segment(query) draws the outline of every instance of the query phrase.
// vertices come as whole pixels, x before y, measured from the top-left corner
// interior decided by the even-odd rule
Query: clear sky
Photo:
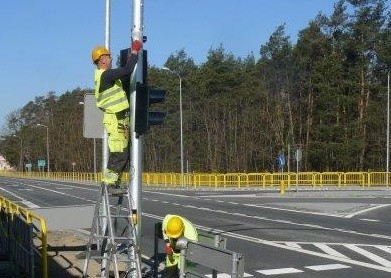
[[[0,17],[1,58],[0,83],[0,129],[5,126],[5,117],[10,113],[22,107],[39,96],[43,96],[52,90],[58,95],[79,87],[83,89],[93,87],[93,74],[94,68],[91,62],[91,51],[94,46],[105,43],[105,10],[106,0],[1,0]],[[319,12],[330,15],[336,0],[162,0],[144,0],[144,34],[149,38],[144,48],[148,50],[150,64],[161,68],[170,55],[182,49],[198,64],[205,62],[209,50],[222,44],[225,50],[239,57],[245,57],[252,52],[258,57],[260,46],[268,41],[269,37],[280,24],[286,23],[286,34],[291,36],[291,41],[295,43],[299,31],[308,26],[309,21],[314,19]],[[118,54],[120,50],[129,47],[132,16],[132,0],[111,0],[111,33],[110,46],[113,54]]]

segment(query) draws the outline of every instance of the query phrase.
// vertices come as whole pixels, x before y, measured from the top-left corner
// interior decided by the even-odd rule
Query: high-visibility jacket
[[[95,95],[97,102],[97,106],[106,113],[114,114],[129,108],[129,102],[126,96],[126,94],[122,87],[122,82],[118,79],[113,86],[109,88],[102,92],[99,92],[100,86],[100,82],[101,76],[104,71],[103,69],[95,69]]]
[[[183,237],[187,238],[188,240],[197,241],[198,241],[198,234],[196,229],[192,223],[184,217],[176,215],[167,214],[164,218],[162,223],[163,237],[164,240],[169,242],[172,247],[174,248],[174,252],[172,256],[166,256],[166,266],[168,267],[179,264],[180,252],[175,251],[175,244],[172,239],[168,237],[166,233],[167,225],[168,222],[171,217],[178,217],[183,221],[184,225]]]
[[[123,90],[121,81],[117,80],[114,86],[111,87],[102,92],[99,92],[101,75],[105,71],[101,69],[97,69],[95,72],[95,94],[97,105],[103,112],[103,124],[108,134],[108,146],[111,153],[122,152],[128,145],[129,139],[128,137],[130,121],[129,117],[123,117],[119,118],[117,113],[125,110],[129,108],[129,103],[124,90]]]

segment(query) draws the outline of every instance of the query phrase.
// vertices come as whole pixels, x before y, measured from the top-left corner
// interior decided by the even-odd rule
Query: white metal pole
[[[110,50],[110,24],[111,4],[111,0],[106,0],[105,13],[105,48]],[[109,151],[108,146],[108,135],[106,130],[104,128],[102,139],[102,165],[101,167],[102,177],[105,173],[107,168]],[[107,259],[102,259],[101,266],[101,277],[108,277],[109,269],[106,270],[107,263]],[[107,218],[102,218],[102,222],[100,234],[104,235],[106,231],[107,225]],[[105,200],[104,196],[102,194],[101,207],[102,211],[106,213],[108,210]],[[107,253],[104,254],[107,255]]]
[[[47,170],[48,175],[50,171],[50,165],[49,150],[49,128],[50,127],[46,126],[46,139],[47,155],[48,165]]]
[[[51,172],[50,171],[50,166],[49,149],[49,127],[47,125],[39,124],[38,122],[37,126],[41,126],[46,128],[46,146],[47,162],[48,164],[47,169],[47,173]]]
[[[162,69],[170,72],[173,74],[177,75],[179,79],[179,95],[180,115],[180,172],[180,181],[181,187],[183,187],[184,165],[184,152],[183,133],[183,119],[182,100],[182,80],[181,76],[178,72],[174,71],[167,67],[163,67]]]
[[[93,153],[94,159],[93,157],[94,161],[93,163],[94,173],[94,179],[95,183],[97,181],[96,178],[97,174],[96,176],[97,169],[96,164],[96,138],[93,138]]]
[[[389,177],[388,179],[389,171],[389,145],[390,129],[389,131],[390,125],[390,72],[388,72],[387,85],[387,135],[386,160],[386,183],[388,187],[389,185]]]
[[[131,164],[134,168],[130,167],[130,177],[131,177],[129,185],[134,204],[137,210],[137,219],[138,219],[136,227],[138,238],[141,234],[142,229],[141,214],[141,204],[140,199],[141,199],[142,173],[143,168],[142,153],[142,148],[143,136],[136,136],[134,130],[135,122],[134,124],[135,114],[136,95],[135,86],[136,82],[143,83],[143,53],[141,50],[138,55],[138,61],[134,72],[131,77],[135,82],[130,81],[133,86],[131,89],[131,97],[130,95],[132,125],[130,138],[132,143],[131,150]],[[142,41],[143,39],[143,14],[144,0],[133,0],[133,10],[132,35],[132,39]],[[139,238],[137,242],[141,242]]]
[[[290,162],[291,158],[290,155],[291,151],[290,148],[290,144],[288,144],[287,149],[288,147],[287,160],[287,172],[290,173]]]
[[[105,19],[105,48],[109,50],[110,48],[110,24],[111,4],[111,0],[106,0]],[[103,132],[102,143],[102,174],[103,176],[105,172],[107,167],[108,159],[108,152],[109,154],[108,147],[108,136],[106,131],[105,128]]]
[[[184,150],[183,141],[183,121],[182,102],[182,79],[180,75],[178,74],[179,79],[180,83],[180,90],[179,94],[180,100],[180,145],[181,151],[180,149],[181,155],[181,186],[184,187],[183,176],[184,178],[184,159],[183,148]]]
[[[13,135],[13,137],[19,138],[20,142],[20,153],[19,164],[19,168],[21,172],[23,172],[22,153],[23,146],[22,139],[21,137],[17,135]]]
[[[23,142],[21,136],[20,139],[20,168],[21,170],[19,171],[23,172]]]

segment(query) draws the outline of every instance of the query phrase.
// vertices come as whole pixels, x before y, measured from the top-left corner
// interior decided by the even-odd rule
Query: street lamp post
[[[388,178],[389,172],[389,159],[390,149],[389,151],[390,145],[389,143],[390,139],[390,129],[389,131],[390,125],[390,71],[388,72],[387,83],[387,126],[386,133],[387,131],[386,141],[387,139],[386,146],[386,180],[387,188],[389,185],[389,176]]]
[[[21,137],[17,135],[13,135],[13,137],[16,137],[20,139],[20,156],[19,167],[21,172],[23,172],[23,146],[22,139]]]
[[[51,172],[50,171],[50,166],[49,149],[49,127],[45,125],[41,124],[37,124],[37,126],[45,127],[46,129],[46,144],[47,160],[47,173]]]
[[[182,104],[182,79],[179,73],[168,68],[168,67],[164,67],[161,69],[166,70],[178,76],[179,80],[179,92],[180,112],[180,153],[181,181],[181,186],[183,186],[183,181],[184,167],[183,148],[183,123]]]

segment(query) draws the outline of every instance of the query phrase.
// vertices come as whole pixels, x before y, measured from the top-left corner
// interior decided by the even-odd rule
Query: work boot
[[[103,177],[102,182],[109,186],[115,186],[118,180],[119,174],[111,170],[106,170],[106,171]]]

